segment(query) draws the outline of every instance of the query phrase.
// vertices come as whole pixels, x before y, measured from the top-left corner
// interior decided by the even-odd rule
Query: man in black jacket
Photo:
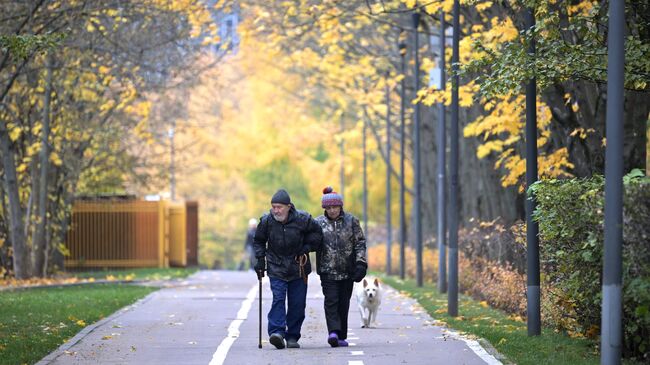
[[[308,213],[296,210],[290,200],[290,196],[284,189],[280,189],[272,196],[270,212],[262,216],[256,230],[254,241],[254,248],[257,261],[255,269],[259,277],[263,276],[268,262],[268,274],[273,295],[272,305],[267,317],[268,325],[269,342],[279,349],[283,349],[285,345],[290,348],[299,348],[298,340],[301,336],[301,327],[305,317],[307,286],[307,276],[311,271],[311,264],[309,258],[309,252],[319,250],[323,238],[322,229]],[[288,308],[284,309],[286,299]]]

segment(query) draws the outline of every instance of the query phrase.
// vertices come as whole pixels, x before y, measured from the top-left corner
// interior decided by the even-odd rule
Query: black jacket
[[[296,257],[304,247],[310,251],[316,251],[321,247],[323,235],[321,227],[307,212],[296,210],[292,205],[286,223],[281,223],[275,220],[270,212],[262,216],[256,230],[253,247],[255,252],[255,257],[266,257],[268,276],[288,281],[300,278],[300,270]],[[311,272],[311,264],[309,259],[304,268],[307,275]]]

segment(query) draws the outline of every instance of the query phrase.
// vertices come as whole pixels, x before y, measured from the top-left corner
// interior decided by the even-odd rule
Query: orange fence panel
[[[76,201],[73,206],[70,228],[67,239],[67,247],[70,254],[65,260],[65,268],[88,268],[155,267],[184,266],[188,265],[187,254],[187,219],[185,203],[162,201],[113,200],[99,200],[97,201]],[[192,216],[193,221],[198,221],[198,216]]]
[[[186,212],[184,203],[171,202],[167,202],[167,206],[169,227],[169,264],[172,266],[187,266],[186,237]]]
[[[194,201],[186,201],[186,239],[187,265],[192,266],[198,266],[198,202]]]

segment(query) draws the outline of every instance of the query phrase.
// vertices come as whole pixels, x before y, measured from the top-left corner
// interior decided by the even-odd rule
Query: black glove
[[[266,270],[266,263],[265,258],[266,257],[262,256],[260,257],[256,257],[257,261],[254,268],[257,274],[259,279],[260,279],[265,276],[264,275],[264,271]]]
[[[367,264],[363,262],[357,262],[355,270],[353,276],[352,274],[352,279],[356,282],[360,282],[366,276],[367,268]]]

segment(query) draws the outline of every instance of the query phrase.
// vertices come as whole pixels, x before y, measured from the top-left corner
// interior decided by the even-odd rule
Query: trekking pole
[[[262,347],[262,277],[258,272],[259,290],[259,341],[258,348],[261,349]]]

